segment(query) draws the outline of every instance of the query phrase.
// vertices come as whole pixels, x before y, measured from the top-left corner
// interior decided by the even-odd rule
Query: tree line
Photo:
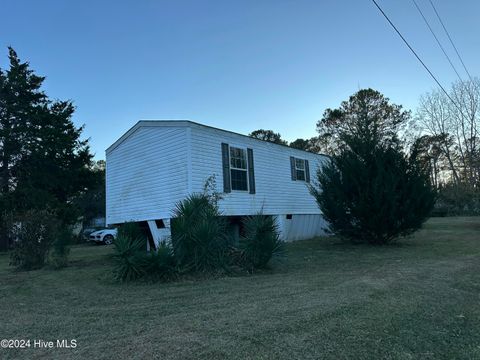
[[[441,89],[435,89],[422,95],[419,100],[419,104],[415,111],[404,110],[401,105],[391,104],[380,92],[370,89],[365,89],[356,93],[349,100],[342,102],[338,108],[329,108],[325,110],[322,117],[316,123],[316,135],[306,139],[300,138],[289,143],[283,139],[280,134],[270,130],[256,130],[249,135],[253,137],[307,151],[335,156],[340,150],[339,137],[344,133],[352,130],[352,119],[358,116],[359,104],[351,100],[361,94],[370,102],[369,107],[378,109],[379,122],[375,125],[384,138],[399,144],[404,152],[415,156],[420,166],[428,173],[431,183],[438,191],[437,207],[444,213],[453,214],[480,214],[480,133],[480,81],[477,77],[467,81],[458,81],[452,84],[446,95]],[[385,112],[388,106],[390,113]]]
[[[51,100],[41,88],[45,78],[34,73],[28,62],[21,61],[14,49],[9,48],[9,67],[0,71],[0,249],[6,249],[14,240],[9,232],[13,224],[20,223],[25,217],[34,218],[32,211],[46,212],[64,227],[105,214],[105,162],[94,162],[88,139],[83,138],[84,126],[76,126],[71,120],[76,108],[71,100]],[[316,135],[306,139],[301,138],[289,143],[273,130],[258,129],[249,135],[267,141],[317,153],[339,156],[352,147],[353,136],[362,136],[379,148],[393,148],[415,160],[415,168],[428,175],[429,180],[439,192],[437,203],[442,201],[461,210],[467,207],[479,211],[478,188],[480,184],[480,148],[479,134],[480,80],[453,83],[448,96],[437,89],[422,95],[417,111],[413,114],[399,105],[391,103],[384,95],[373,89],[360,90],[335,108],[327,108],[316,124]]]

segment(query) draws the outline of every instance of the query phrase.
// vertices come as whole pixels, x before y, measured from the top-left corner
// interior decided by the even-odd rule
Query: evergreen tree
[[[302,150],[309,151],[310,145],[309,140],[299,138],[289,144],[290,147]]]
[[[320,137],[316,136],[309,139],[305,139],[299,138],[289,144],[290,147],[315,153],[320,153],[324,150],[323,149],[320,142]]]
[[[316,139],[316,144],[319,148],[321,152],[328,154],[336,154],[345,144],[344,138],[346,134],[355,134],[362,137],[367,131],[371,135],[377,137],[376,141],[386,143],[384,144],[399,145],[399,141],[398,134],[401,129],[406,126],[410,117],[410,112],[403,110],[402,106],[390,103],[389,99],[379,92],[372,89],[362,89],[350,97],[347,101],[343,101],[338,109],[325,109],[322,119],[317,122],[317,131],[319,135]]]
[[[287,142],[280,137],[282,136],[278,133],[273,132],[275,131],[269,130],[260,129],[252,132],[248,135],[251,137],[270,142],[283,145],[287,145]]]
[[[76,127],[71,119],[75,109],[71,101],[53,101],[40,89],[45,78],[35,75],[27,62],[21,62],[14,50],[9,47],[9,59],[10,67],[6,70],[0,69],[0,195],[1,215],[10,214],[14,217],[23,215],[27,210],[48,208],[56,214],[64,224],[72,223],[78,216],[73,200],[80,194],[87,190],[92,180],[88,167],[92,159],[87,140],[80,139],[84,127]],[[5,248],[6,244],[5,236],[0,237],[0,248]],[[1,234],[5,234],[4,228]]]
[[[376,109],[371,102],[360,100],[351,114],[352,124],[338,133],[338,141],[341,145],[329,163],[317,172],[317,187],[312,187],[311,190],[333,233],[356,242],[366,242],[376,244],[385,244],[397,238],[411,233],[418,229],[427,218],[434,204],[434,191],[429,181],[429,175],[414,154],[409,158],[402,152],[394,132],[388,131],[381,124],[389,121],[388,116],[390,111],[395,117],[397,106],[382,102],[382,109]]]
[[[90,169],[91,171],[91,183],[87,191],[78,196],[76,200],[76,203],[83,217],[83,226],[87,225],[94,219],[98,217],[105,217],[106,210],[105,207],[106,203],[105,182],[105,160],[97,160]]]

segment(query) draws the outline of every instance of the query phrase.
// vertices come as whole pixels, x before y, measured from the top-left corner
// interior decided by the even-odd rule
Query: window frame
[[[295,177],[297,181],[301,181],[306,182],[306,163],[305,159],[299,158],[294,157],[295,163]],[[303,163],[303,168],[301,168],[297,167],[297,161],[299,161]],[[299,171],[303,172],[303,179],[299,178],[298,173]]]
[[[234,144],[229,144],[229,160],[230,182],[230,187],[231,191],[240,192],[246,192],[248,193],[250,189],[248,167],[248,159],[247,148],[243,146],[239,146]],[[245,172],[246,180],[246,189],[234,189],[233,186],[233,181],[232,170],[241,171]],[[232,149],[236,149],[241,150],[244,157],[245,164],[245,168],[237,168],[239,167],[232,166]]]

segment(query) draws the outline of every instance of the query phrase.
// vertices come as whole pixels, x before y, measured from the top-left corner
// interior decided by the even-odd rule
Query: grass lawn
[[[111,265],[107,256],[113,249],[107,246],[77,246],[72,249],[70,267],[60,271],[49,270],[15,273],[8,267],[8,255],[0,254],[0,339],[77,339],[76,349],[0,349],[0,359],[84,358],[93,359],[222,359],[226,358],[251,359],[480,359],[480,218],[436,218],[430,220],[422,231],[396,245],[381,247],[343,244],[331,237],[293,243],[288,246],[288,258],[274,264],[271,271],[250,276],[179,282],[167,284],[117,284],[112,281]]]

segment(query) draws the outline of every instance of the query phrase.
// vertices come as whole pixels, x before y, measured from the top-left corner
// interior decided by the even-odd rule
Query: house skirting
[[[319,236],[326,235],[326,230],[327,224],[321,214],[280,214],[273,215],[277,224],[280,234],[280,238],[284,241],[292,241],[309,239]],[[151,236],[157,247],[160,242],[169,242],[171,235],[171,224],[170,219],[159,219],[155,220],[147,221]],[[234,238],[238,240],[242,226],[241,216],[227,216]]]
[[[328,225],[321,214],[282,214],[280,215],[276,215],[276,221],[279,228],[281,239],[285,241],[292,241],[310,239],[319,236],[326,235],[325,229]]]

